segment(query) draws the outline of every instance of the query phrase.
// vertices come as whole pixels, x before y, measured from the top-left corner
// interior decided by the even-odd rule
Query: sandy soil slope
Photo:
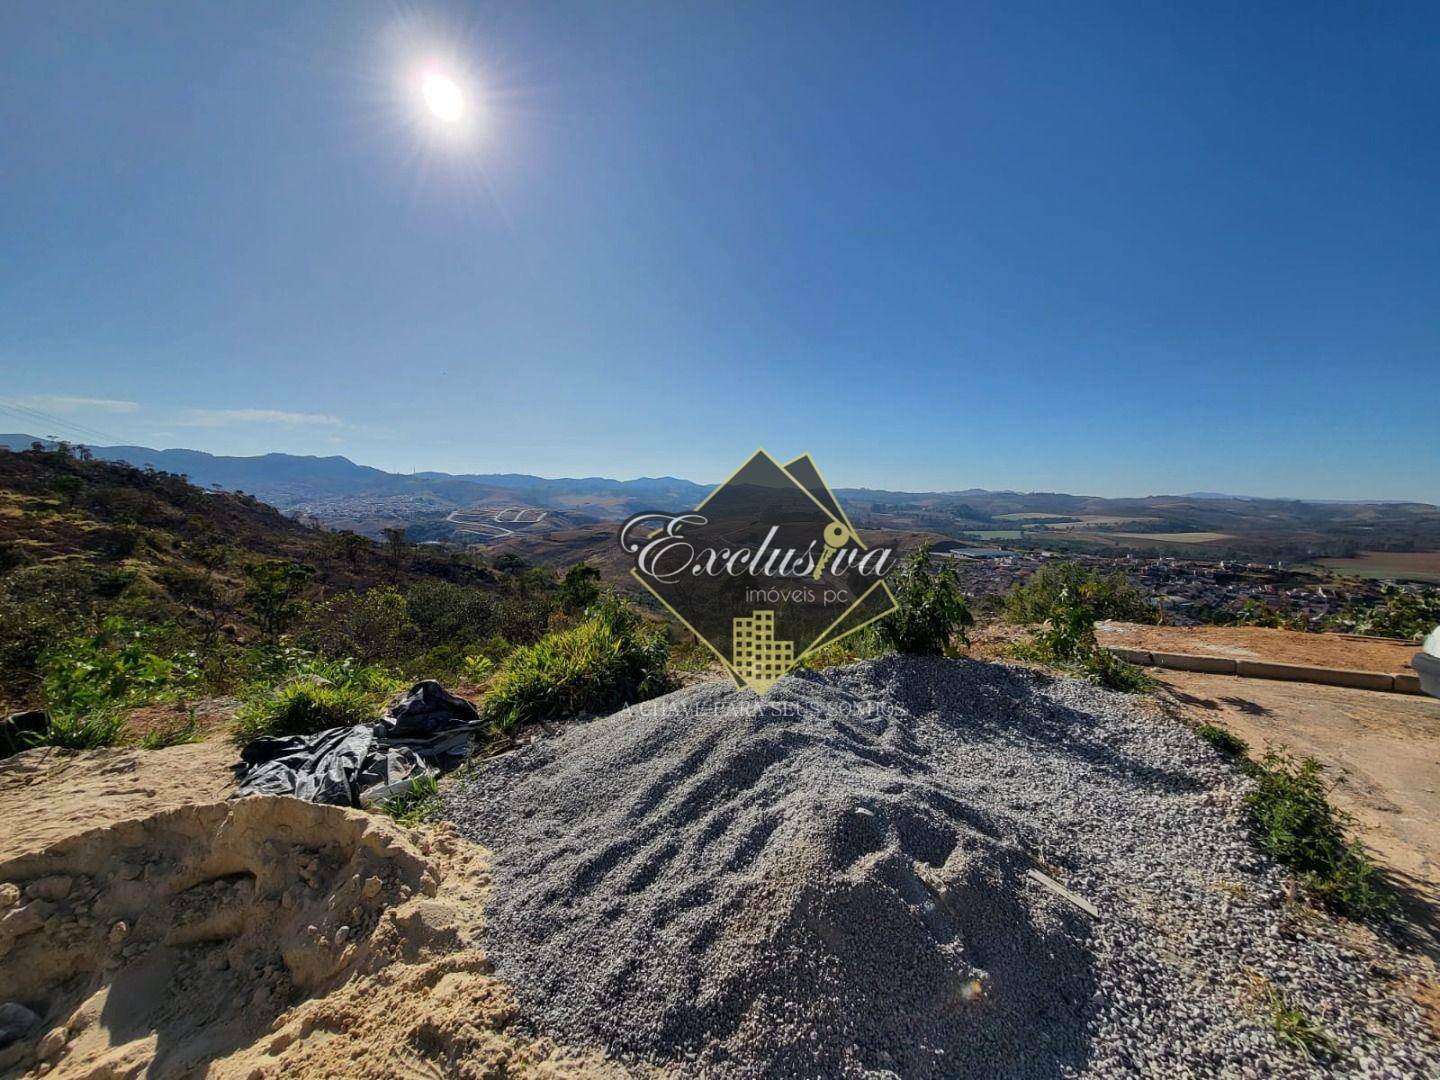
[[[30,1009],[39,1019],[27,1037],[0,1050],[0,1073],[53,1076],[220,1076],[396,1076],[607,1075],[615,1071],[598,1060],[511,1032],[518,1008],[477,945],[489,875],[486,852],[443,829],[405,830],[382,817],[282,798],[210,801],[207,789],[226,784],[233,747],[200,743],[158,752],[103,751],[71,755],[29,753],[0,773],[0,822],[6,845],[0,868],[0,997]]]
[[[232,766],[239,760],[234,745],[217,740],[152,751],[137,749],[111,749],[68,751],[40,747],[0,761],[0,861],[31,853],[89,829],[188,804],[226,798],[234,789]]]

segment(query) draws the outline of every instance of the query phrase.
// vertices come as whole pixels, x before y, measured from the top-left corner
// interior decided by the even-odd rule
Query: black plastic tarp
[[[312,735],[260,738],[244,747],[238,794],[290,795],[313,802],[350,806],[367,805],[406,787],[421,775],[443,772],[463,762],[482,723],[474,705],[444,689],[439,683],[428,679],[417,684],[373,724],[329,729]]]

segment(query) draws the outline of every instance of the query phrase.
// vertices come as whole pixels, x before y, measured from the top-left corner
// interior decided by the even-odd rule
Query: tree
[[[370,540],[351,531],[344,531],[336,534],[336,545],[352,567],[358,566],[362,554],[370,548]]]
[[[77,500],[85,487],[84,480],[77,475],[69,473],[62,473],[54,478],[52,485],[54,489],[64,500],[68,508],[73,508]]]
[[[572,566],[566,572],[559,588],[559,601],[561,609],[569,615],[581,615],[598,599],[600,592],[599,587],[600,573],[598,569],[584,562]]]
[[[299,594],[315,574],[314,567],[281,559],[272,559],[247,568],[245,597],[268,640],[274,642],[295,618]]]
[[[393,570],[398,570],[404,555],[406,547],[406,531],[404,527],[387,527],[382,530],[387,547],[389,559]]]

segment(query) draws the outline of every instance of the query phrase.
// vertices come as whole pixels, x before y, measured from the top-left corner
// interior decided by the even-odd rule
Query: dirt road
[[[1363,840],[1391,876],[1418,931],[1425,935],[1430,952],[1440,958],[1440,700],[1334,687],[1154,669],[1172,699],[1190,720],[1217,724],[1247,740],[1256,756],[1269,747],[1285,746],[1296,755],[1312,755],[1326,765],[1335,784],[1333,802],[1356,817]]]

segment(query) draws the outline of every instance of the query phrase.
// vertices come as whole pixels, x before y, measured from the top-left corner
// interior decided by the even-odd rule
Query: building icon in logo
[[[732,667],[741,679],[763,693],[794,665],[794,647],[791,641],[774,640],[775,612],[770,610],[753,611],[750,617],[736,617],[733,621],[732,643],[733,647]]]

